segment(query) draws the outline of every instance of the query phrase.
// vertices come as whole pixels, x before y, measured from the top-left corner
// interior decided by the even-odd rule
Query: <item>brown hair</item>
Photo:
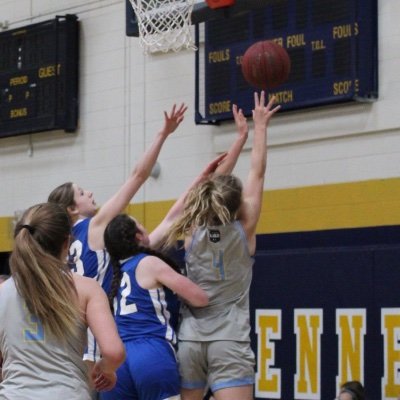
[[[48,197],[48,202],[59,204],[61,206],[67,211],[67,208],[75,205],[74,196],[74,190],[72,182],[66,182],[53,190]]]
[[[349,393],[352,397],[353,400],[365,400],[365,393],[363,385],[358,381],[349,381],[342,384],[340,389],[340,393]]]
[[[10,268],[19,294],[25,300],[28,310],[40,320],[46,332],[57,338],[67,340],[71,336],[78,335],[79,322],[82,322],[77,293],[71,272],[62,257],[65,246],[70,234],[70,220],[67,212],[60,205],[49,203],[42,203],[34,206],[25,211],[21,219],[16,226],[14,234],[14,244],[12,253],[10,257]]]

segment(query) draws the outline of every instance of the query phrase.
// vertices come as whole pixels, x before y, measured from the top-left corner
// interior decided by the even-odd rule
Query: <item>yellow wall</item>
[[[272,233],[311,231],[320,230],[369,227],[391,225],[400,225],[400,178],[385,179],[305,187],[280,190],[265,191],[262,212],[257,231],[259,234]],[[126,211],[137,218],[150,231],[159,223],[173,203],[173,199],[168,201],[152,202],[137,204],[131,204]],[[0,217],[0,251],[10,251],[12,246],[12,217]]]
[[[264,196],[262,213],[258,227],[258,233],[271,233],[309,231],[332,229],[369,227],[400,224],[400,178],[373,180],[358,182],[306,187],[283,190],[267,191]]]
[[[10,251],[10,250],[12,246],[12,218],[8,217],[0,217],[0,251],[3,252]]]

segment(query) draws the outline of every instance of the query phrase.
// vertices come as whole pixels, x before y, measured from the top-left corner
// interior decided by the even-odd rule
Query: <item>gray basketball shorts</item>
[[[213,392],[220,389],[254,384],[254,374],[255,358],[249,342],[227,341],[193,342],[195,341],[180,341],[178,349],[178,359],[181,378],[181,386],[186,389],[202,389],[209,386]]]

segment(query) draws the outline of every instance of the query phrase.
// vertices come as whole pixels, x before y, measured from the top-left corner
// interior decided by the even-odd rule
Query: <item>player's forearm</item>
[[[246,141],[248,137],[248,132],[240,135],[235,141],[230,148],[225,159],[218,166],[216,170],[216,174],[222,174],[224,175],[231,174],[236,164],[240,154]]]
[[[252,148],[250,168],[254,175],[264,176],[266,167],[267,151],[267,137],[266,126],[263,124],[255,124],[254,131],[253,147]]]
[[[154,166],[160,153],[162,147],[168,135],[163,130],[158,133],[156,138],[147,151],[144,154],[137,164],[132,172],[132,176],[136,176],[136,179],[140,179],[144,181],[149,177]]]

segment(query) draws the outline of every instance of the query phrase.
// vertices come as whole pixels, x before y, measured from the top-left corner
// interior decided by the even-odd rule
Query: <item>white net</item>
[[[196,50],[191,27],[191,16],[195,0],[130,0],[138,22],[140,43],[143,48],[145,53],[166,52],[173,50],[177,52],[184,48]]]

